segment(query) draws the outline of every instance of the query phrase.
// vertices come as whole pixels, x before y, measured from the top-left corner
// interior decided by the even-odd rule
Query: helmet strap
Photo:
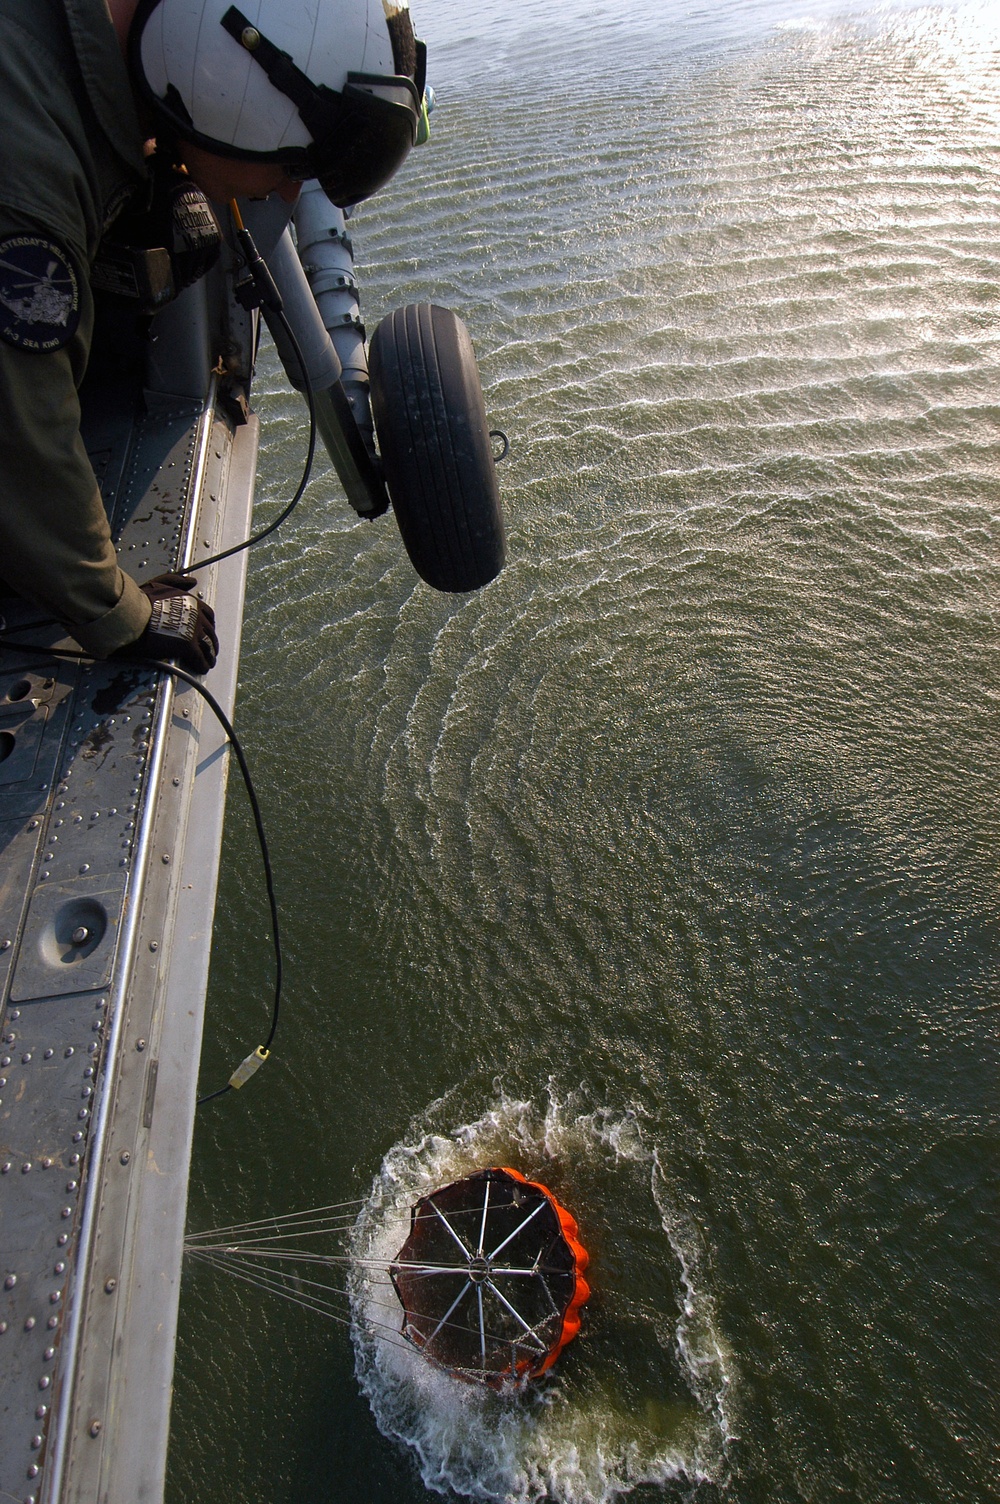
[[[272,85],[294,103],[304,124],[314,138],[321,134],[326,120],[325,102],[333,92],[325,86],[314,84],[297,66],[288,53],[282,51],[263,35],[235,6],[231,6],[221,18],[222,26],[253,58],[262,68]]]

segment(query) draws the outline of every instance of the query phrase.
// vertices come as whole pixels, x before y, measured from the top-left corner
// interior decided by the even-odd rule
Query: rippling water
[[[356,522],[329,473],[252,566],[238,720],[261,785],[285,920],[287,1011],[277,1057],[246,1091],[205,1111],[195,1152],[192,1227],[366,1197],[356,1247],[389,1247],[409,1197],[471,1165],[505,1160],[550,1180],[580,1221],[595,1289],[583,1332],[536,1398],[481,1397],[413,1368],[395,1348],[194,1268],[187,1273],[176,1385],[170,1504],[246,1499],[414,1504],[434,1496],[604,1504],[630,1490],[635,1501],[980,1501],[996,1496],[996,1156],[997,634],[1000,21],[995,6],[634,1],[611,18],[587,0],[520,0],[505,7],[425,0],[418,15],[439,97],[433,145],[352,222],[370,329],[395,304],[432,298],[458,310],[476,339],[491,419],[513,442],[502,472],[511,559],[500,580],[470,599],[438,596],[413,578],[391,520]],[[266,920],[250,826],[234,787],[213,969],[204,1079],[213,1087],[256,1040],[268,1007]],[[302,407],[264,356],[262,516],[289,493],[305,439]]]

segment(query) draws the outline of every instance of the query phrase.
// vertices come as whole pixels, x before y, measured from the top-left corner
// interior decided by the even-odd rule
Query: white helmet
[[[129,36],[129,56],[134,77],[161,125],[205,150],[224,157],[281,164],[292,178],[318,178],[333,203],[344,206],[366,198],[390,179],[418,138],[426,62],[424,45],[414,38],[407,0],[242,0],[243,10],[225,0],[140,0]]]

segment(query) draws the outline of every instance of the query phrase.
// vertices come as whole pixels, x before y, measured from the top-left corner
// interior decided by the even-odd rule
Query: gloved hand
[[[215,612],[194,593],[197,583],[195,577],[169,572],[155,578],[139,586],[151,601],[152,609],[150,620],[144,632],[135,642],[117,650],[112,656],[116,658],[150,657],[174,661],[190,672],[201,674],[208,672],[216,664],[219,644],[215,628]]]

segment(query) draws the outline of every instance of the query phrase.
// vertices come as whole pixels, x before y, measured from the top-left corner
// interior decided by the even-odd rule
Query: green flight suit
[[[81,440],[78,389],[87,367],[94,313],[88,276],[101,236],[131,191],[144,184],[143,139],[126,67],[104,0],[0,0],[0,262],[0,294],[18,286],[13,259],[26,244],[39,256],[51,247],[50,269],[61,269],[79,292],[71,322],[62,324],[62,347],[38,350],[17,342],[17,332],[29,328],[8,314],[8,334],[0,338],[0,576],[63,622],[87,651],[101,657],[140,636],[148,621],[151,605],[136,583],[119,568],[97,482]]]

